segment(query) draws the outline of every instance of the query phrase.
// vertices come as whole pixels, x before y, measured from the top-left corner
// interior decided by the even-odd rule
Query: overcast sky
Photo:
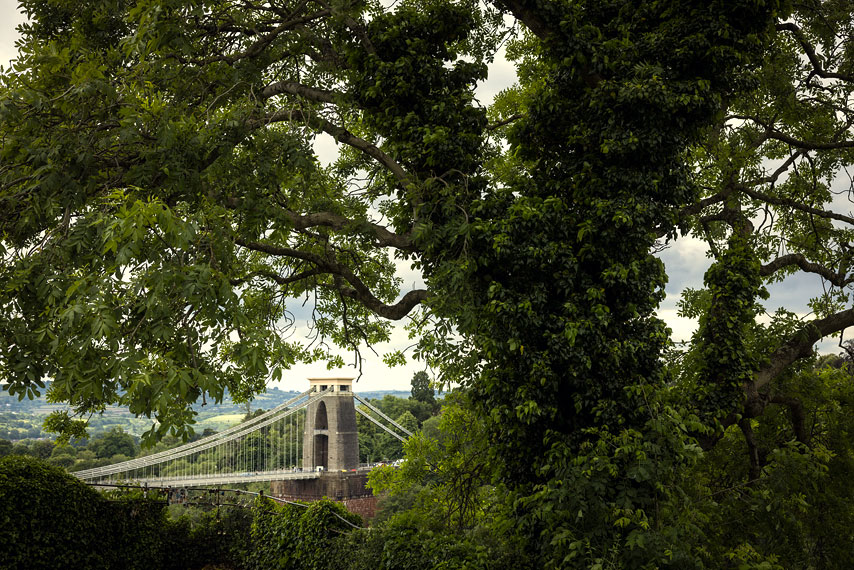
[[[14,42],[18,35],[15,29],[18,25],[24,21],[24,16],[17,11],[17,0],[0,0],[0,62],[5,68],[10,60],[14,57],[15,53]]]
[[[703,275],[709,264],[704,244],[690,238],[681,238],[662,254],[669,276],[669,282],[666,288],[667,298],[658,312],[673,330],[675,340],[688,340],[697,323],[676,316],[676,302],[685,287],[702,288]],[[409,346],[411,342],[402,328],[395,331],[390,345],[375,347],[380,356],[364,351],[363,375],[357,386],[356,391],[382,390],[389,389],[408,390],[413,372],[424,368],[423,364],[415,362],[405,367],[387,368],[381,360],[382,353]],[[804,316],[808,311],[806,302],[820,290],[820,281],[817,276],[799,275],[771,288],[772,297],[766,304],[769,313],[783,306]],[[15,54],[14,44],[17,34],[15,27],[23,21],[23,16],[17,12],[17,0],[0,0],[0,63],[5,67]],[[284,374],[284,380],[277,385],[283,389],[303,390],[307,387],[306,378],[311,377],[357,375],[353,367],[329,371],[323,364],[310,365],[298,365]],[[482,104],[489,104],[497,92],[511,84],[515,77],[512,67],[501,58],[490,70],[490,79],[478,88],[477,95]],[[404,292],[421,284],[418,274],[401,266],[401,275],[404,279]],[[322,158],[332,156],[335,144],[330,137],[319,139],[316,147]],[[819,345],[822,352],[839,352],[835,338]],[[296,307],[295,315],[304,328],[307,312]],[[344,355],[345,362],[352,363],[352,355]]]

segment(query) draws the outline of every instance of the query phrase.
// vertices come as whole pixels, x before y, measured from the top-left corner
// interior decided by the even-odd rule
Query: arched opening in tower
[[[326,435],[319,434],[314,436],[314,462],[313,467],[323,467],[324,470],[328,469],[328,436]]]
[[[325,402],[321,402],[318,404],[315,418],[314,427],[316,429],[328,429],[327,411],[326,409]]]
[[[328,470],[328,434],[319,434],[315,433],[313,450],[314,448],[314,461],[312,467],[322,467]],[[314,430],[328,430],[328,420],[326,404],[322,401],[318,404],[314,420]]]

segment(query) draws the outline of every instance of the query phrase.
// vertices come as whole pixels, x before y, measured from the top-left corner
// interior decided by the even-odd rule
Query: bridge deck
[[[224,474],[209,474],[175,477],[177,476],[141,478],[132,479],[136,484],[162,487],[168,486],[177,487],[192,487],[223,484],[306,479],[316,479],[328,471],[309,471],[273,470],[265,471]],[[350,473],[364,473],[370,471],[371,467],[364,467],[357,470],[344,471]],[[99,481],[105,483],[112,480],[107,477]],[[97,486],[97,482],[93,481],[91,483]]]

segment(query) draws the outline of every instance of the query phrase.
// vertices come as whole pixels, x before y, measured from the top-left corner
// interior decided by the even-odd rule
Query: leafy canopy
[[[294,362],[332,359],[332,345],[357,349],[389,338],[389,320],[405,319],[418,339],[417,356],[468,390],[466,409],[484,423],[489,477],[507,489],[502,500],[520,546],[540,567],[695,567],[703,557],[686,537],[696,521],[685,518],[691,468],[738,426],[750,451],[750,478],[764,473],[753,425],[769,405],[800,406],[783,379],[803,369],[817,341],[854,323],[854,310],[849,309],[850,216],[834,210],[833,179],[851,159],[852,22],[845,2],[811,0],[792,6],[782,1],[404,0],[389,7],[370,1],[257,2],[148,0],[28,0],[19,57],[0,87],[0,331],[0,370],[11,394],[33,394],[52,378],[49,396],[84,417],[114,403],[156,420],[148,440],[170,431],[187,436],[197,400],[249,399]],[[689,349],[673,352],[666,326],[655,314],[667,279],[655,247],[688,233],[705,240],[713,262],[701,291],[686,292],[682,311],[701,320]],[[806,322],[784,311],[761,323],[763,285],[799,271],[817,274],[829,285]],[[472,94],[504,42],[520,78],[487,109]],[[313,144],[321,133],[335,139],[340,154],[329,167],[318,162]],[[289,335],[303,303],[311,306],[312,338]],[[421,270],[425,287],[401,292],[398,266]],[[438,484],[447,505],[462,505],[449,489],[480,500],[480,490]],[[459,527],[478,519],[479,508],[467,506],[448,521]],[[81,423],[65,414],[50,425],[67,433],[80,433]]]

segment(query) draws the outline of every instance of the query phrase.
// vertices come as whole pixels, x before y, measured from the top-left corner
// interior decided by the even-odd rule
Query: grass
[[[207,427],[212,427],[224,425],[229,426],[239,423],[243,418],[245,414],[237,413],[235,414],[221,414],[200,420],[198,422],[195,429],[198,431]]]

